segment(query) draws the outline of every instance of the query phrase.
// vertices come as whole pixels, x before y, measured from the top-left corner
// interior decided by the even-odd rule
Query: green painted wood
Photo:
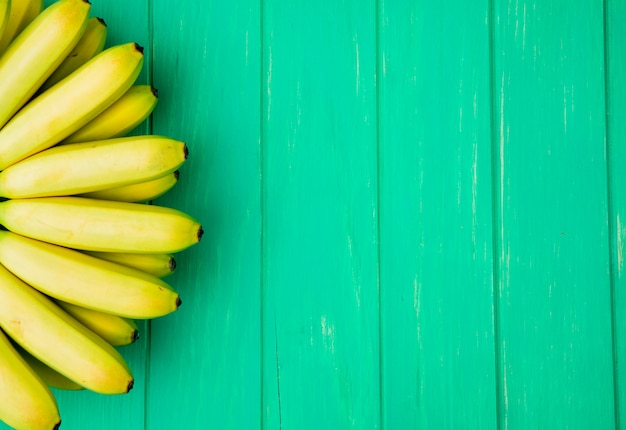
[[[491,96],[489,74],[489,1],[460,3],[453,7],[446,3],[381,1],[379,10],[380,140],[380,215],[381,257],[383,422],[386,429],[415,428],[496,428],[496,411],[492,266],[491,136],[490,127]]]
[[[152,120],[136,131],[172,135],[189,142],[190,158],[175,189],[155,203],[179,208],[203,220],[207,232],[201,244],[177,256],[180,269],[168,280],[180,291],[184,304],[176,314],[141,325],[142,339],[121,350],[135,372],[136,386],[128,396],[104,396],[86,392],[58,393],[64,429],[361,429],[619,428],[624,421],[625,396],[624,225],[626,106],[625,4],[622,0],[572,1],[481,0],[476,2],[374,1],[287,2],[275,0],[230,2],[176,2],[164,0],[93,1],[93,12],[109,24],[109,44],[136,41],[145,47],[146,65],[138,82],[153,82],[161,95]]]
[[[607,170],[605,152],[604,47],[602,2],[546,1],[501,1],[495,3],[493,26],[494,44],[494,186],[496,201],[496,241],[498,297],[498,360],[500,367],[499,392],[501,405],[500,426],[504,428],[614,428],[611,314],[607,212]]]
[[[626,421],[626,374],[624,370],[626,366],[626,296],[624,292],[626,285],[625,257],[626,253],[626,178],[623,173],[626,162],[626,52],[623,41],[626,40],[626,28],[623,23],[626,18],[626,2],[610,0],[606,2],[605,18],[606,22],[606,47],[607,143],[609,194],[609,219],[613,290],[614,342],[614,377],[616,381],[617,423],[622,427]]]
[[[200,219],[204,223],[205,234],[201,243],[177,256],[179,265],[171,280],[181,293],[183,305],[175,314],[152,323],[149,391],[147,397],[147,429],[204,428],[243,429],[259,427],[261,408],[261,315],[260,264],[261,259],[260,100],[260,76],[261,64],[259,2],[217,2],[186,4],[160,0],[153,0],[154,85],[160,89],[160,105],[153,115],[153,133],[174,136],[187,142],[190,153],[175,190],[156,202],[180,209]]]
[[[377,158],[376,131],[376,15],[375,2],[351,1],[286,2],[269,0],[263,2],[263,103],[262,107],[263,187],[263,427],[268,429],[289,428],[379,428],[379,391]]]

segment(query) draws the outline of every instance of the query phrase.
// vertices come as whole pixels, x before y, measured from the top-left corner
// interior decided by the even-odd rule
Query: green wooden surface
[[[622,172],[626,161],[626,3],[621,0],[588,1],[554,0],[401,1],[397,0],[290,2],[278,0],[178,2],[163,0],[93,0],[92,12],[109,24],[109,44],[136,41],[146,48],[146,64],[139,81],[154,83],[161,97],[151,120],[137,131],[171,135],[187,141],[191,154],[176,188],[157,202],[181,209],[203,220],[206,233],[202,243],[178,256],[179,270],[168,280],[180,290],[184,305],[174,315],[142,324],[140,341],[121,350],[136,374],[136,388],[126,396],[106,396],[83,392],[58,393],[64,429],[493,429],[613,429],[626,422],[626,271],[626,180]]]
[[[494,196],[497,203],[496,230],[496,270],[499,384],[499,394],[502,402],[500,420],[502,427],[590,428],[595,426],[612,427],[614,418],[612,348],[610,260],[607,220],[607,171],[605,121],[603,4],[599,2],[520,2],[512,7],[498,4],[495,8],[493,74],[496,111],[494,121]]]

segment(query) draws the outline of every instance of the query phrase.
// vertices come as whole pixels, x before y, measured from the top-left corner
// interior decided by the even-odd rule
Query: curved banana
[[[139,332],[138,327],[134,320],[103,312],[98,311],[69,303],[61,301],[55,301],[60,306],[67,312],[84,325],[109,343],[114,346],[125,346],[134,343],[139,337]]]
[[[143,62],[143,49],[133,42],[107,49],[94,57],[70,76],[32,100],[17,113],[0,131],[0,171],[31,155],[54,145],[84,125],[100,113],[121,96],[133,84],[141,69]],[[62,2],[82,2],[82,0],[58,0]],[[2,65],[0,58],[0,73]]]
[[[0,420],[12,427],[18,429],[58,429],[60,422],[60,417],[56,401],[51,391],[15,348],[4,333],[0,329]]]
[[[25,28],[31,22],[40,14],[43,9],[43,0],[12,0],[10,14],[4,32],[0,38],[0,55],[4,52],[7,47]]]
[[[15,40],[0,57],[0,118],[0,127],[6,124],[9,120],[30,98],[77,43],[85,28],[90,8],[89,3],[82,0],[61,0],[45,9]]]
[[[0,172],[0,196],[11,198],[23,198],[71,195],[123,186],[159,178],[178,169],[186,160],[188,152],[184,142],[165,137],[146,135],[64,145],[49,148],[18,162]]]
[[[103,50],[106,41],[107,29],[106,22],[101,18],[97,17],[93,17],[89,19],[83,35],[74,48],[64,60],[54,71],[38,91],[40,93],[48,89],[69,75],[92,58]]]
[[[75,391],[84,389],[85,388],[69,379],[33,356],[17,344],[12,344],[18,352],[47,386],[58,389]]]
[[[186,214],[173,208],[135,203],[118,202],[68,196],[40,198],[7,200],[0,203],[0,224],[9,230],[22,235],[67,247],[85,250],[115,252],[148,253],[172,253],[181,251],[199,242],[203,234],[202,226],[198,221]]]
[[[4,31],[10,15],[11,5],[11,0],[0,0],[0,39],[4,33]]]
[[[179,171],[177,170],[159,178],[144,182],[113,188],[81,194],[82,197],[87,197],[96,199],[120,201],[125,202],[147,202],[155,199],[163,195],[177,184],[179,177]]]
[[[134,319],[145,319],[163,316],[175,311],[181,303],[178,293],[170,286],[158,277],[150,275],[142,271],[87,255],[76,250],[32,239],[7,231],[0,231],[0,263],[11,272],[32,287],[53,298],[87,308]]]
[[[130,253],[110,252],[82,251],[85,253],[101,259],[114,262],[140,270],[161,278],[171,275],[176,270],[176,262],[175,257],[171,254],[142,254]]]
[[[60,143],[63,144],[92,141],[120,137],[125,135],[135,128],[147,118],[153,111],[158,101],[158,93],[156,89],[149,85],[135,85],[128,89],[126,93],[99,115]]]
[[[0,265],[0,326],[15,342],[44,363],[75,382],[90,390],[104,394],[116,394],[127,393],[133,386],[133,377],[127,364],[116,349],[84,326],[44,295],[19,279],[5,268]]]
[[[16,37],[42,12],[45,6],[44,4],[44,0],[17,0],[23,2],[21,3],[26,3],[25,11],[18,27],[18,32],[16,33]],[[12,1],[14,4],[16,0]]]

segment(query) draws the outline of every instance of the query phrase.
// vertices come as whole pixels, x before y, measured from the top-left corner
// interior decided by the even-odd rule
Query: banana
[[[13,340],[39,360],[80,385],[92,391],[104,394],[115,394],[126,393],[132,388],[134,379],[128,365],[116,349],[77,321],[47,297],[22,281],[6,269],[0,265],[0,326]]]
[[[101,18],[97,17],[93,17],[89,19],[83,35],[74,48],[59,66],[54,71],[38,91],[40,93],[48,89],[69,75],[92,58],[103,50],[106,41],[107,27],[105,21]]]
[[[11,0],[0,0],[0,38],[1,38],[3,34],[10,15],[11,5]]]
[[[99,140],[124,136],[145,120],[153,111],[158,101],[158,93],[156,89],[149,85],[135,85],[128,89],[128,91],[102,113],[60,143],[64,144]]]
[[[157,179],[174,171],[182,165],[188,156],[187,148],[184,142],[165,137],[149,135],[145,136],[127,137],[57,146],[40,152],[8,167],[0,173],[0,195],[7,198],[23,198],[71,195],[118,187]]]
[[[28,364],[11,343],[5,334],[0,329],[0,419],[10,426],[17,429],[58,429],[61,421],[56,401],[53,394],[37,374]]]
[[[171,254],[138,254],[128,253],[110,252],[82,251],[85,253],[92,256],[124,265],[149,273],[160,278],[171,275],[176,270],[176,262],[175,257]]]
[[[135,82],[143,63],[143,49],[133,42],[109,48],[97,55],[65,79],[29,102],[0,130],[0,171],[31,155],[54,145],[84,125],[100,113],[121,96]],[[61,0],[59,2],[74,2],[82,0]],[[0,58],[0,73],[2,65]]]
[[[4,52],[7,47],[24,29],[32,21],[40,14],[43,9],[43,0],[12,0],[10,14],[5,29],[5,31],[0,39],[0,55]]]
[[[0,119],[0,127],[4,126],[9,120],[30,98],[75,46],[85,29],[91,4],[83,0],[60,0],[47,8],[28,25],[0,57]],[[12,7],[20,2],[14,1]]]
[[[178,293],[169,285],[159,278],[139,270],[94,257],[75,250],[25,237],[8,231],[0,231],[0,263],[17,277],[39,291],[53,298],[80,306],[99,311],[134,319],[147,319],[166,315],[176,310],[181,302]]]
[[[13,342],[13,345],[18,352],[47,386],[58,389],[75,391],[85,389],[82,386],[74,382],[34,357],[29,353],[17,344]]]
[[[18,27],[17,36],[43,11],[44,7],[44,0],[17,0],[26,3],[25,11]],[[15,3],[15,0],[14,1],[11,3]]]
[[[118,202],[68,196],[40,198],[7,200],[0,203],[0,224],[10,231],[26,236],[67,247],[84,250],[115,252],[148,253],[172,253],[181,251],[199,242],[203,234],[203,229],[199,222],[187,214],[173,208],[135,203]]]
[[[55,301],[60,306],[67,312],[84,325],[109,343],[114,346],[125,346],[134,343],[138,338],[138,327],[134,320],[91,309],[61,301]]]
[[[162,177],[148,181],[129,185],[81,194],[79,196],[97,199],[127,202],[149,202],[163,195],[177,184],[179,177],[179,171],[177,170]]]

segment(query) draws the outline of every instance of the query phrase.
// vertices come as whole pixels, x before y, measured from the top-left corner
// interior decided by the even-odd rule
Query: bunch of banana
[[[186,143],[172,137],[155,135],[128,135],[151,114],[158,101],[157,91],[150,85],[136,83],[144,62],[143,49],[134,42],[106,47],[107,26],[102,18],[90,16],[90,3],[86,0],[57,0],[45,9],[41,0],[0,0],[0,420],[17,429],[52,429],[60,426],[60,414],[52,389],[86,390],[104,394],[126,394],[134,385],[133,373],[117,349],[138,340],[138,320],[162,317],[178,310],[182,300],[175,288],[163,279],[176,269],[175,254],[201,241],[203,228],[197,219],[176,209],[152,204],[152,200],[166,193],[178,183],[179,171],[190,154]]]

